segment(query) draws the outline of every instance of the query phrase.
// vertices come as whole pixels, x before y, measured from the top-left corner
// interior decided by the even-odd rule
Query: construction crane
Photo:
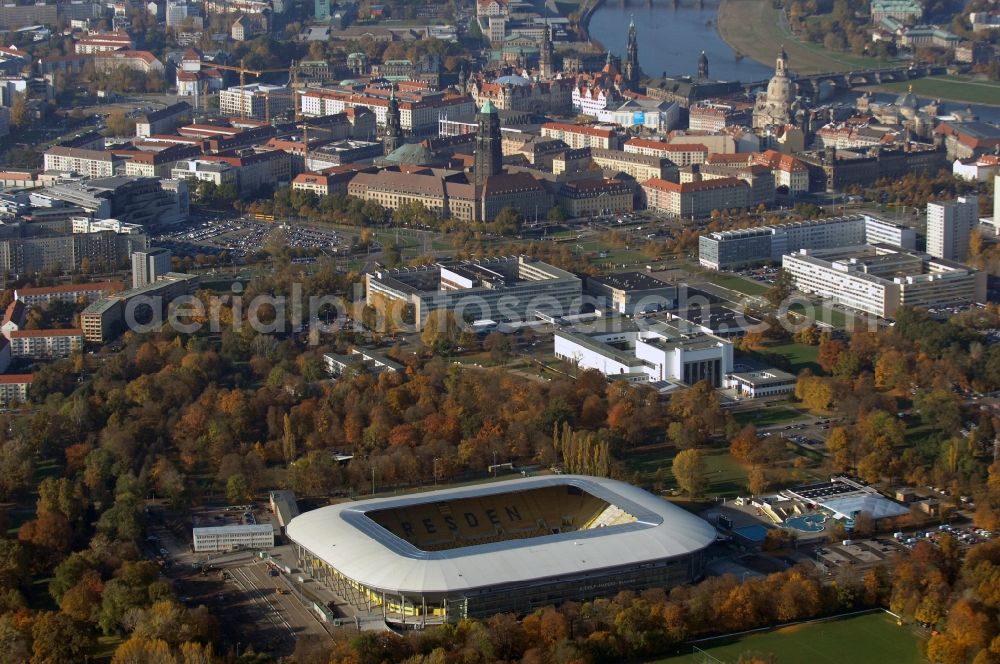
[[[298,76],[299,70],[298,63],[294,61],[289,67],[283,68],[250,69],[245,66],[245,58],[241,58],[239,66],[223,65],[217,65],[213,64],[212,67],[217,69],[238,72],[240,77],[239,84],[245,100],[246,76],[251,75],[259,77],[266,73],[270,73],[289,72],[291,76],[291,85],[294,90],[298,85]],[[241,105],[241,118],[246,118],[249,104],[244,101]],[[270,122],[269,99],[266,99],[266,109],[267,121]]]

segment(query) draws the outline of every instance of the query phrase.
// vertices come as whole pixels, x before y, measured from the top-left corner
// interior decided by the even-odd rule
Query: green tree
[[[229,477],[226,486],[226,492],[228,500],[234,504],[241,504],[252,498],[246,477],[240,472]]]
[[[707,488],[707,481],[702,453],[697,449],[687,449],[679,452],[672,461],[672,471],[679,487],[692,499],[701,497]]]

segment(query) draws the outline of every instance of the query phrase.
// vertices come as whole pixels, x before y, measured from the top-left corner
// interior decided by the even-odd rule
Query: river
[[[660,0],[651,5],[641,1],[606,0],[594,13],[588,26],[591,36],[618,56],[625,56],[629,21],[634,18],[636,24],[640,65],[645,75],[657,77],[665,72],[669,75],[696,75],[698,54],[704,49],[709,60],[709,73],[712,78],[721,80],[760,81],[773,76],[773,66],[761,64],[750,58],[736,59],[735,52],[719,35],[715,23],[719,7],[718,0],[706,0],[701,6],[690,0],[683,0],[676,5]],[[1000,106],[971,105],[974,112],[984,121],[1000,123]],[[852,102],[861,92],[846,91],[836,96],[836,101]],[[890,103],[899,93],[875,93],[876,100]],[[963,109],[968,105],[958,102],[944,102],[945,109]],[[918,96],[921,106],[932,100]]]
[[[589,25],[589,33],[606,48],[618,55],[625,56],[629,21],[633,16],[636,24],[640,66],[647,76],[660,76],[664,71],[669,75],[696,75],[698,54],[704,49],[709,60],[709,74],[714,79],[751,81],[768,79],[773,73],[773,67],[763,65],[749,58],[737,59],[735,51],[719,36],[715,23],[719,7],[717,0],[706,0],[701,7],[687,0],[674,6],[661,0],[652,5],[642,2],[625,3],[621,0],[606,0],[604,4],[594,12]]]

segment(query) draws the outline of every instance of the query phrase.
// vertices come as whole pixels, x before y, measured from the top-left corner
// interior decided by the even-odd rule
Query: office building
[[[171,261],[172,255],[169,249],[156,248],[145,251],[140,251],[132,253],[132,288],[139,288],[155,282],[161,277],[171,271]]]
[[[963,261],[968,257],[969,239],[972,229],[978,224],[979,212],[978,198],[974,196],[962,196],[953,201],[933,202],[927,204],[927,252],[933,257],[957,261]]]
[[[627,272],[614,274],[586,277],[585,290],[587,294],[597,299],[595,307],[609,309],[625,315],[632,315],[672,308],[677,299],[677,287],[642,272]]]
[[[986,301],[986,274],[956,263],[917,252],[878,246],[866,246],[819,250],[804,249],[782,256],[782,268],[791,278],[796,289],[874,316],[891,319],[902,306],[928,308]]]
[[[734,270],[770,262],[779,262],[783,254],[802,249],[823,249],[866,244],[886,244],[911,250],[916,248],[916,234],[914,229],[866,214],[839,217],[728,231],[713,232],[699,237],[699,261],[702,266],[717,270]]]
[[[292,92],[288,87],[258,83],[249,83],[244,86],[235,86],[219,92],[220,114],[231,117],[248,118],[259,120],[269,120],[292,108],[294,103]]]
[[[366,275],[366,291],[368,305],[377,308],[385,301],[412,308],[415,327],[421,328],[432,311],[444,309],[463,313],[460,318],[471,316],[475,320],[491,319],[499,322],[505,318],[517,321],[536,320],[538,312],[553,316],[579,312],[582,292],[581,280],[569,272],[524,256],[469,261],[448,262],[398,270],[380,269]]]
[[[273,524],[251,524],[193,528],[193,549],[195,553],[206,552],[220,552],[231,551],[240,549],[255,550],[269,549],[274,547],[274,531]]]

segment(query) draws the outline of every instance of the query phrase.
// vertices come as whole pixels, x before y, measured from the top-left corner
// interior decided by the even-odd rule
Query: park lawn
[[[743,278],[735,275],[712,272],[704,275],[706,280],[718,286],[742,293],[751,296],[758,296],[762,295],[768,291],[767,287],[761,284]]]
[[[791,373],[797,374],[803,369],[807,368],[816,373],[822,372],[817,362],[819,346],[811,346],[799,343],[789,342],[789,343],[765,346],[763,349],[763,353],[776,354],[784,357],[791,363]]]
[[[735,413],[734,418],[740,425],[752,424],[758,428],[787,423],[802,418],[806,413],[791,406],[777,405],[749,411],[743,411]]]
[[[887,84],[880,87],[895,92],[906,92],[911,84],[914,93],[921,96],[973,103],[1000,105],[1000,82],[975,80],[959,76],[937,76]]]
[[[715,659],[689,654],[659,660],[654,664],[703,664],[707,662],[735,664],[742,653],[750,652],[764,656],[773,655],[776,661],[781,663],[840,664],[847,662],[854,664],[922,664],[926,662],[920,651],[920,639],[909,627],[897,625],[895,619],[887,613],[877,612],[844,618],[790,626],[771,631],[755,633],[739,637],[702,642],[696,645]]]
[[[734,497],[746,492],[747,470],[731,456],[726,448],[703,450],[706,474],[709,482],[708,496]],[[674,446],[661,450],[633,455],[625,458],[623,462],[629,477],[634,473],[640,474],[640,483],[649,483],[654,481],[657,470],[662,469],[663,489],[675,489],[677,485],[671,470],[672,462],[678,451]]]

